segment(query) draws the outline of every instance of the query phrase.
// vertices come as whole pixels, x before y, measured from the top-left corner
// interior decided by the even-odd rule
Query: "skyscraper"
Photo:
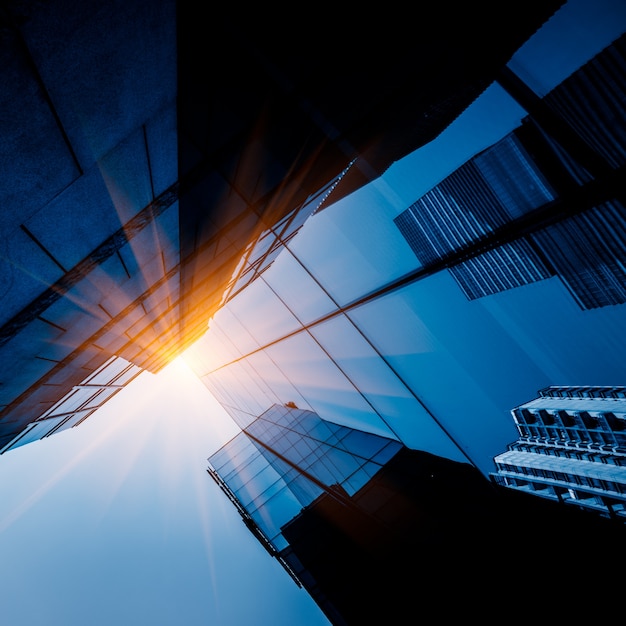
[[[528,104],[540,112],[526,116],[492,145],[472,150],[475,154],[407,209],[386,185],[386,177],[320,211],[301,206],[302,217],[291,217],[299,227],[262,236],[232,276],[232,284],[206,333],[189,351],[197,373],[242,429],[270,406],[291,401],[329,421],[397,439],[410,448],[426,450],[454,461],[472,463],[487,477],[493,468],[493,457],[515,437],[505,415],[544,382],[593,380],[619,383],[617,362],[623,316],[618,296],[626,244],[621,196],[619,159],[593,175],[581,164],[593,161],[591,147],[581,148],[570,126],[565,133],[534,100]],[[584,76],[610,64],[618,72],[625,68],[623,33],[584,66]],[[598,122],[615,90],[600,78],[592,80]],[[602,347],[602,354],[593,360],[570,357],[573,336],[583,345]],[[492,99],[503,109],[498,83],[474,103],[477,112],[490,110]],[[460,418],[470,406],[481,407],[480,427]],[[572,162],[587,173],[586,179],[562,178]],[[576,71],[549,90],[551,94],[580,80]],[[466,299],[457,298],[444,269],[462,286]],[[461,141],[452,128],[432,143],[454,142]],[[553,327],[552,320],[567,319],[570,326]],[[458,124],[476,114],[472,109],[457,119]],[[559,159],[546,138],[566,156]],[[584,284],[597,286],[593,297]],[[589,319],[592,308],[604,310]],[[502,82],[518,84],[510,75]],[[601,149],[596,159],[605,162]]]
[[[293,405],[273,405],[210,457],[208,471],[240,513],[242,520],[273,558],[277,559],[297,584],[305,588],[335,626],[376,622],[402,623],[408,615],[436,610],[440,618],[457,615],[461,604],[465,617],[494,618],[512,609],[506,593],[496,602],[490,601],[486,586],[494,593],[505,591],[512,581],[490,582],[470,573],[481,563],[504,567],[514,555],[516,576],[525,577],[537,571],[535,562],[518,554],[521,543],[539,546],[548,529],[557,529],[561,541],[601,534],[607,543],[623,544],[620,530],[608,520],[596,518],[523,493],[491,486],[474,467],[408,448],[393,439],[328,422],[309,410],[300,410]],[[553,593],[567,593],[570,582],[557,576],[550,581]],[[600,563],[594,550],[577,557],[579,567]],[[619,559],[624,547],[615,547],[614,557]],[[604,584],[609,572],[596,580]]]
[[[488,489],[474,468],[446,462],[431,455],[408,450],[395,440],[324,421],[313,412],[288,406],[273,405],[238,435],[209,458],[209,472],[238,508],[245,523],[301,586],[305,587],[334,624],[356,624],[368,619],[400,620],[413,599],[408,589],[414,584],[413,576],[406,576],[405,565],[418,555],[424,568],[433,568],[435,553],[445,544],[447,550],[469,550],[468,534],[479,542],[479,528],[486,532]],[[450,533],[458,516],[465,516],[463,532]]]
[[[608,295],[620,279],[622,211],[622,189],[618,183],[623,165],[606,158],[542,99],[528,94],[518,75],[505,72],[448,129],[408,160],[359,190],[310,213],[290,238],[270,237],[238,267],[221,307],[211,318],[207,333],[185,353],[198,375],[243,432],[210,459],[210,471],[255,533],[337,623],[363,623],[366,615],[390,621],[423,599],[446,611],[453,597],[470,613],[486,617],[490,597],[510,595],[514,580],[533,580],[543,568],[556,595],[571,595],[571,571],[601,570],[601,586],[614,591],[616,583],[604,569],[621,556],[623,525],[584,509],[491,482],[495,459],[517,435],[508,414],[537,390],[566,380],[618,386],[624,380],[624,303]],[[335,432],[373,437],[397,451],[352,492],[322,464]],[[412,504],[394,519],[395,531],[370,519],[369,503],[385,501],[390,483]],[[610,554],[584,553],[574,565],[554,553],[588,536],[604,537]],[[622,66],[622,33],[594,56],[590,67]],[[406,203],[403,185],[406,176],[438,179]],[[548,241],[573,222],[569,252],[559,251]],[[467,137],[480,125],[497,125],[498,132],[468,145]],[[576,71],[553,80],[548,93],[579,81]],[[355,469],[372,457],[347,450],[347,466]],[[585,299],[583,283],[595,272],[599,288],[593,297]],[[610,87],[598,98],[595,125],[613,96]],[[488,581],[474,575],[479,561],[494,565]],[[375,514],[393,517],[397,509],[387,502]],[[581,252],[573,242],[577,237],[594,241]],[[607,270],[604,258],[613,255],[615,270]],[[301,416],[310,418],[311,430],[302,427]],[[313,423],[328,434],[315,437]],[[268,262],[255,262],[269,248]],[[445,152],[445,165],[435,167]]]
[[[539,102],[535,101],[540,121],[531,115],[523,120],[520,127],[467,162],[395,218],[395,222],[424,268],[443,261],[468,299],[482,297],[555,276],[559,277],[582,309],[626,303],[626,216],[624,188],[617,181],[623,177],[626,161],[626,115],[622,103],[626,95],[626,37],[622,36],[553,89]]]
[[[503,486],[529,492],[541,497],[551,499],[594,511],[601,515],[626,521],[626,387],[564,387],[553,386],[539,391],[539,397],[513,409],[512,414],[520,438],[509,445],[508,450],[494,458],[497,469],[492,476],[497,483]]]
[[[516,135],[512,133],[462,166],[400,214],[394,221],[421,263],[427,266],[473,244],[479,244],[512,220],[554,200],[556,195],[536,164],[532,160]],[[471,254],[471,258],[451,266],[450,271],[469,300],[551,277],[551,271],[527,237],[521,237]]]
[[[50,436],[65,429],[77,426],[91,415],[106,402],[120,391],[141,373],[142,369],[120,357],[112,357],[83,380],[74,386],[54,404],[29,423],[27,427],[0,449],[0,454],[35,440]],[[49,400],[44,386],[32,395],[35,402],[39,392],[43,398],[42,405],[47,405]]]

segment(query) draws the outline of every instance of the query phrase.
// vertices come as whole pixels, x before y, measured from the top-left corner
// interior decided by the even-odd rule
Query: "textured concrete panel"
[[[0,404],[7,404],[37,381],[56,364],[52,362],[35,358],[43,343],[55,340],[56,330],[43,322],[36,320],[26,329],[17,335],[12,342],[7,343],[0,352]],[[20,367],[15,367],[18,362]]]
[[[18,36],[4,29],[0,38],[0,149],[0,207],[0,230],[3,234],[8,229],[21,223],[42,207],[77,177],[79,170],[46,99],[44,91],[28,62],[27,55],[22,48]]]
[[[120,221],[123,225],[133,217],[153,200],[145,139],[143,128],[140,128],[118,145],[98,162],[98,166]],[[169,155],[173,158],[174,152]]]
[[[37,9],[22,26],[22,32],[60,118],[83,169],[89,167],[174,99],[176,87],[176,35],[175,31],[176,5],[175,0],[108,0],[104,2],[84,2],[80,0],[54,0],[37,4]]]
[[[159,195],[176,182],[178,177],[177,156],[177,129],[176,106],[173,102],[147,122],[145,128],[149,159],[155,196]]]
[[[99,168],[94,167],[46,207],[27,221],[26,226],[64,268],[69,270],[90,253],[104,240],[120,228],[122,224],[116,213],[109,191],[103,179]]]
[[[0,229],[0,325],[5,323],[30,303],[51,284],[55,282],[62,275],[62,271],[23,230],[17,228],[6,231]]]

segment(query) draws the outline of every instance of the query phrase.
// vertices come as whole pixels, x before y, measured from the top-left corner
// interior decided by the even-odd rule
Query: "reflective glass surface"
[[[276,402],[311,410],[327,421],[396,439],[411,448],[474,465],[487,476],[493,469],[493,458],[517,437],[511,409],[535,397],[540,389],[550,385],[618,385],[626,379],[625,299],[613,286],[625,280],[621,269],[626,266],[626,209],[619,198],[610,197],[610,206],[588,206],[580,217],[548,213],[554,205],[570,202],[570,191],[602,174],[589,169],[585,148],[529,114],[528,103],[514,99],[506,82],[494,83],[436,139],[389,168],[381,178],[337,202],[330,198],[306,221],[262,275],[236,296],[216,315],[206,336],[194,348],[197,372],[243,429]],[[594,128],[587,145],[614,168],[626,164],[626,117],[614,107],[624,87],[612,78],[626,67],[619,28],[606,25],[605,46],[618,46],[587,68],[556,64],[550,76],[532,46],[548,46],[553,58],[562,58],[559,46],[573,43],[537,35],[511,61],[509,68],[529,86],[544,85],[536,94],[581,137],[587,125]],[[432,223],[418,222],[425,243],[438,253],[421,259],[396,223],[398,216],[430,194],[442,202]],[[581,107],[591,98],[596,111],[578,119],[573,103]],[[604,48],[592,47],[582,54],[579,41],[576,57],[590,59]],[[612,114],[613,126],[601,123]]]

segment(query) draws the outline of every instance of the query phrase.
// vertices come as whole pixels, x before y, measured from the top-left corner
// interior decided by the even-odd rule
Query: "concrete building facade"
[[[626,521],[626,389],[622,387],[561,387],[553,386],[539,391],[539,397],[513,409],[512,414],[520,438],[509,445],[507,451],[494,457],[497,471],[491,476],[499,485],[532,493],[536,495],[583,508],[601,515]]]

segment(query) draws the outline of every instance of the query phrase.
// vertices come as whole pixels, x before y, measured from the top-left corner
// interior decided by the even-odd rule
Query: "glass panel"
[[[75,413],[71,416],[66,418],[65,421],[62,421],[59,426],[55,428],[53,432],[56,433],[66,430],[73,427],[77,425],[86,419],[95,412],[95,409],[85,409]],[[52,434],[52,431],[48,433],[48,434]]]
[[[492,326],[488,317],[479,309],[471,307],[470,302],[453,296],[454,284],[446,274],[437,276],[359,308],[351,314],[379,352],[386,355],[386,359],[432,418],[430,425],[439,424],[458,448],[447,450],[455,460],[463,459],[465,453],[487,472],[492,460],[483,453],[490,445],[502,449],[516,437],[513,424],[505,417],[517,398],[525,376],[539,375],[535,364],[523,354],[499,328]],[[405,442],[411,447],[432,450],[431,445],[438,440],[428,435],[428,419],[415,421],[415,428],[404,430]],[[476,429],[474,420],[459,419],[468,414],[469,407],[480,407],[481,429]],[[485,355],[484,345],[489,345],[489,357]],[[429,442],[425,448],[420,445],[420,440]],[[443,301],[455,303],[440,306]],[[516,376],[510,376],[510,371],[516,371]]]
[[[250,332],[242,323],[235,314],[235,308],[230,306],[220,309],[210,324],[210,326],[219,328],[223,336],[229,339],[223,342],[222,346],[226,348],[224,356],[225,358],[229,355],[235,358],[257,349],[259,345]],[[229,349],[228,344],[232,342],[233,347]],[[235,298],[232,303],[237,302],[237,298]]]
[[[466,460],[420,400],[385,361],[372,347],[358,330],[343,315],[314,327],[311,331],[329,353],[389,427],[389,437],[400,438],[409,446],[429,451],[457,460]],[[386,325],[377,322],[374,336],[387,332]],[[387,329],[398,334],[398,340],[402,342],[400,336],[402,329]],[[410,326],[412,321],[405,319],[405,325]],[[394,353],[382,352],[386,355]]]
[[[96,385],[105,385],[111,381],[116,375],[120,374],[129,363],[120,357],[113,357],[95,371],[92,375],[87,377],[83,382]]]
[[[341,438],[341,444],[350,454],[355,455],[365,460],[371,459],[387,444],[387,440],[364,432],[353,430],[355,431],[348,431],[345,436]]]
[[[268,501],[264,501],[261,510],[251,509],[250,513],[257,524],[273,542],[277,546],[282,544],[276,543],[283,525],[294,517],[303,509],[300,503],[288,489],[283,489]]]
[[[240,357],[242,352],[234,344],[229,331],[233,322],[226,309],[221,309],[210,322],[210,330],[196,343],[183,353],[185,360],[198,376],[204,376],[222,365]]]
[[[221,319],[223,329],[244,354],[259,346],[264,345],[298,328],[298,323],[296,319],[261,278],[252,283],[229,303],[228,310],[239,326],[234,333],[225,328]],[[242,344],[239,335],[248,336],[252,339]]]
[[[131,364],[127,364],[127,369],[112,381],[115,385],[122,386],[126,385],[130,380],[132,380],[142,372],[140,368],[136,366]]]
[[[252,355],[247,359],[249,364],[257,373],[262,373],[261,376],[269,391],[264,394],[263,401],[266,403],[264,409],[275,402],[281,404],[292,401],[300,408],[307,409],[311,408],[300,392],[290,379],[288,370],[284,370],[274,359],[271,351],[266,350]]]
[[[14,449],[26,444],[40,439],[46,435],[66,418],[64,416],[33,423],[10,443],[6,447],[3,452]]]
[[[404,274],[415,266],[414,258],[402,243],[402,238],[390,218],[396,214],[400,207],[393,204],[398,201],[382,182],[377,182],[354,193],[341,202],[309,219],[289,247],[303,264],[317,279],[334,300],[340,304],[344,304],[371,290],[390,279]]]
[[[364,468],[361,468],[353,474],[342,483],[343,487],[350,496],[352,496],[368,482],[372,475]]]
[[[53,409],[49,411],[48,415],[57,415],[63,413],[69,413],[77,409],[88,402],[94,394],[94,389],[90,388],[85,388],[75,387],[72,391],[63,398]],[[99,391],[97,388],[95,391]]]
[[[248,457],[258,452],[248,437],[240,433],[233,438],[223,447],[210,456],[208,460],[215,469],[221,472],[243,464]]]
[[[231,488],[236,494],[239,501],[246,507],[253,502],[258,504],[259,500],[264,501],[265,497],[263,495],[269,488],[277,482],[282,483],[282,479],[272,467],[267,462],[264,458],[260,457],[254,463],[241,468],[237,475],[229,478],[228,483]]]
[[[304,325],[326,314],[335,308],[334,303],[292,255],[288,252],[284,252],[274,263],[271,269],[264,275],[264,279]]]
[[[390,437],[390,431],[357,390],[310,336],[304,333],[299,333],[268,348],[266,352],[277,366],[286,373],[291,383],[300,390],[301,394],[306,397],[313,410],[324,419],[349,426],[362,427]]]
[[[114,395],[120,391],[120,388],[116,387],[111,388],[107,387],[99,390],[95,394],[93,389],[89,388],[88,389],[92,397],[86,402],[85,407],[89,407],[92,408],[97,407],[108,400]]]

